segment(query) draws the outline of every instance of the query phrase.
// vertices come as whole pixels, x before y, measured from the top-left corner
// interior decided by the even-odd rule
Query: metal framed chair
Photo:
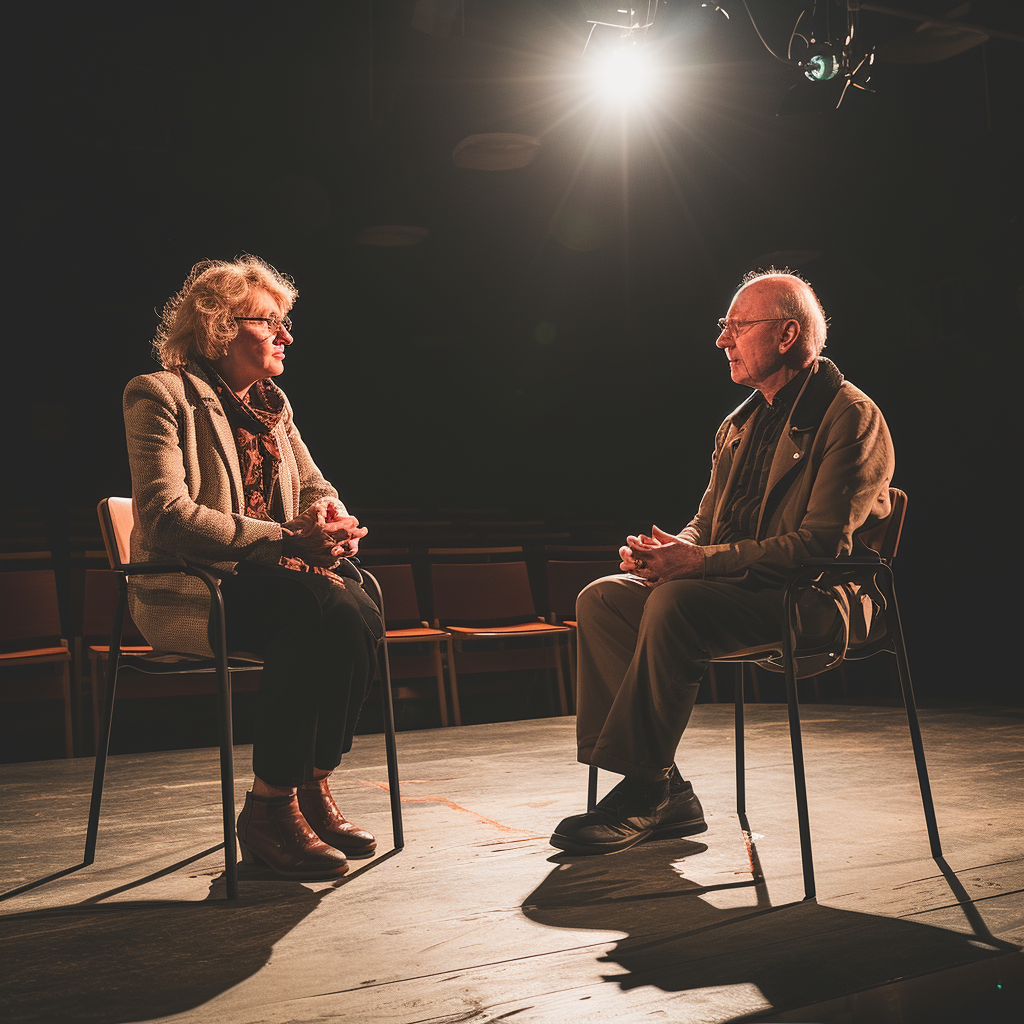
[[[783,588],[784,628],[781,642],[727,658],[715,659],[715,664],[738,663],[740,674],[736,689],[735,722],[737,812],[743,822],[746,814],[744,738],[744,668],[749,663],[785,675],[805,899],[813,899],[816,894],[796,679],[812,677],[839,665],[844,660],[863,660],[883,651],[894,654],[909,727],[931,854],[937,860],[942,854],[891,564],[896,554],[906,512],[907,496],[903,491],[890,487],[891,514],[857,535],[877,555],[806,560],[793,572]],[[821,586],[851,585],[854,593],[867,593],[879,607],[882,628],[873,628],[867,638],[853,642],[846,631],[812,647],[797,631],[796,608],[800,592],[812,582]],[[597,768],[589,768],[588,809],[596,806]]]
[[[231,657],[226,635],[223,600],[217,580],[203,568],[182,562],[130,562],[130,537],[134,516],[132,499],[111,497],[100,501],[97,510],[110,565],[121,575],[109,647],[105,700],[98,742],[83,867],[94,862],[118,671],[127,666],[148,674],[215,673],[217,678],[221,789],[227,897],[234,900],[238,895],[231,706],[231,673],[261,668],[261,661],[249,655]],[[127,605],[127,581],[131,576],[179,573],[198,579],[207,587],[211,598],[210,618],[213,659],[165,652],[126,654],[120,644]],[[393,710],[386,645],[382,645],[383,653],[381,679],[391,807],[395,849],[404,847]],[[364,579],[371,584],[371,596],[383,615],[383,598],[375,578],[363,571]]]

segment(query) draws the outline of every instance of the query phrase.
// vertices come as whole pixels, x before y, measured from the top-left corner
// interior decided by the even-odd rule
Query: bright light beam
[[[650,95],[654,78],[653,69],[642,48],[634,44],[607,50],[594,58],[595,64],[593,76],[596,91],[606,99],[624,104],[639,101]]]

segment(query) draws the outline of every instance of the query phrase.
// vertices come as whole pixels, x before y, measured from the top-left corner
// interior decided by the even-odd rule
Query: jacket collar
[[[838,392],[844,377],[832,361],[820,356],[805,380],[792,408],[774,454],[758,522],[758,537],[763,524],[768,524],[770,512],[781,496],[776,491],[777,485],[799,466],[803,466],[803,456],[813,439],[826,411]],[[756,391],[726,418],[728,427],[724,443],[733,451],[728,463],[728,474],[721,501],[717,505],[712,522],[712,538],[716,537],[719,526],[719,516],[725,505],[725,499],[731,491],[743,456],[742,447],[750,441],[744,432],[744,426],[761,401],[761,395]]]
[[[844,380],[843,375],[830,359],[819,356],[794,403],[789,419],[790,429],[801,430],[816,430]],[[734,430],[741,430],[754,411],[760,406],[760,394],[755,391],[726,418]]]
[[[216,438],[220,456],[227,469],[231,481],[233,506],[232,511],[240,513],[244,505],[244,490],[234,434],[220,399],[216,392],[207,379],[200,366],[190,361],[187,365],[178,369],[183,381],[190,385],[198,400],[198,404],[205,411]]]

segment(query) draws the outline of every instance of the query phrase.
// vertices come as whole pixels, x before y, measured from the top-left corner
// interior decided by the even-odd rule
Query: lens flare
[[[649,95],[653,81],[653,68],[640,47],[632,45],[606,51],[595,58],[594,79],[596,90],[607,99],[623,103],[635,102]]]

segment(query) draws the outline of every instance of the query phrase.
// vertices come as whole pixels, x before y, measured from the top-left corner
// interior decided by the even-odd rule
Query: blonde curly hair
[[[237,333],[237,324],[232,317],[252,314],[260,293],[267,293],[288,311],[299,295],[292,280],[255,255],[242,255],[233,261],[205,260],[195,265],[179,291],[166,302],[152,346],[156,358],[166,370],[182,366],[197,355],[213,361],[223,356]]]

